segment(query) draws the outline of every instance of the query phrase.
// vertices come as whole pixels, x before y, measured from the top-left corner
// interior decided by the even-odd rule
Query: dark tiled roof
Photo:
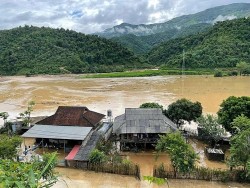
[[[92,111],[90,111],[87,107],[63,106],[59,106],[55,114],[44,119],[36,123],[37,124],[50,125],[56,125],[75,126],[93,127],[97,124],[103,119],[105,115]]]

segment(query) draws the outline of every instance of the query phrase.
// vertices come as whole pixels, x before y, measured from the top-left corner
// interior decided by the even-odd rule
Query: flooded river
[[[27,101],[34,100],[36,104],[32,115],[49,115],[53,114],[59,105],[73,105],[86,106],[90,109],[105,114],[108,109],[112,109],[114,117],[123,113],[125,108],[130,107],[136,107],[145,102],[157,102],[166,107],[177,99],[185,97],[193,101],[197,101],[201,102],[205,113],[216,113],[222,101],[230,96],[250,96],[250,77],[233,77],[215,78],[211,76],[186,76],[182,78],[179,76],[172,76],[141,78],[80,79],[75,76],[40,76],[38,77],[0,77],[0,112],[5,111],[9,112],[12,117],[16,117],[18,113],[22,112],[26,109]],[[62,175],[61,179],[54,187],[58,188],[61,187],[105,187],[109,188],[118,187],[148,187],[153,188],[158,186],[150,184],[144,181],[139,181],[132,177],[102,173],[86,172],[80,170],[76,170],[61,168],[56,169]],[[142,152],[134,154],[132,153],[125,154],[127,158],[140,165],[142,175],[152,175],[153,166],[162,163],[169,164],[170,162],[167,155],[161,155],[156,162],[153,152]],[[233,183],[226,184],[215,182],[184,180],[169,180],[170,188],[183,187],[205,188],[212,187],[216,188],[243,187],[249,187],[249,185]],[[224,163],[217,163],[208,161],[205,157],[203,151],[204,145],[195,141],[190,140],[190,143],[200,155],[199,165],[214,168],[219,168],[224,169],[228,167]],[[161,187],[168,187],[166,185]]]
[[[126,107],[136,107],[145,102],[157,102],[166,107],[177,99],[185,97],[193,101],[198,101],[202,103],[203,108],[205,113],[217,113],[219,106],[223,100],[232,95],[237,96],[241,96],[245,95],[250,96],[250,77],[228,77],[216,78],[212,76],[186,76],[182,78],[178,76],[150,77],[142,78],[121,78],[87,79],[79,79],[74,76],[39,76],[37,77],[4,77],[0,78],[0,111],[8,111],[14,116],[25,110],[28,101],[35,100],[36,104],[33,115],[48,115],[53,114],[59,105],[84,105],[91,109],[105,114],[109,108],[113,111],[114,116],[121,115]]]

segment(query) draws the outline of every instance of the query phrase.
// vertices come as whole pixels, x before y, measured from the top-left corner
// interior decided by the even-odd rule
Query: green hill
[[[130,51],[119,44],[116,43],[109,40],[92,35],[86,35],[72,31],[61,29],[54,29],[42,27],[43,28],[24,26],[26,27],[20,27],[9,30],[4,30],[0,31],[0,75],[34,74],[49,74],[72,73],[99,72],[103,72],[122,71],[126,68],[133,68],[142,66],[143,61],[137,57]]]
[[[235,20],[220,22],[216,24],[211,28],[208,31],[194,35],[186,36],[188,37],[174,39],[161,44],[152,49],[147,55],[147,57],[150,63],[156,65],[164,65],[167,67],[180,67],[182,62],[183,54],[183,50],[185,50],[185,66],[188,68],[201,68],[230,67],[234,67],[239,61],[243,61],[250,62],[250,18],[240,18]]]
[[[193,34],[194,34],[205,31],[213,25],[205,23],[199,23],[201,24],[197,24],[186,27],[181,29],[173,28],[174,29],[169,29],[168,31],[155,34],[153,34],[145,36],[138,36],[131,34],[125,35],[118,37],[114,37],[110,39],[114,41],[120,43],[125,46],[136,54],[144,54],[150,51],[153,47],[158,45],[163,42],[176,38],[187,36]]]

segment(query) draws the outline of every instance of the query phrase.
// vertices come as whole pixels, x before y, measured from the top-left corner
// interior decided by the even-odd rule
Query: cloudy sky
[[[43,26],[47,26],[55,28],[61,28],[61,27],[74,30],[85,33],[91,33],[101,31],[105,29],[124,22],[133,24],[150,23],[155,23],[164,22],[168,20],[181,15],[194,13],[216,6],[240,2],[246,2],[250,3],[250,0],[0,0],[0,29],[9,29],[14,27],[26,25]]]

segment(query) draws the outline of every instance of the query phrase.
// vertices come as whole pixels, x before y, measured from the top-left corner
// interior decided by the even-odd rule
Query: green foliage
[[[250,65],[243,61],[240,62],[236,64],[236,68],[238,69],[240,75],[244,74],[244,73],[248,72],[248,70],[250,67]]]
[[[241,115],[235,118],[231,124],[235,130],[236,128],[237,130],[238,131],[243,131],[249,129],[250,129],[250,118],[246,117],[245,115],[241,114]]]
[[[118,72],[110,73],[94,74],[90,74],[81,76],[81,78],[108,78],[125,77],[145,77],[154,76],[173,75],[181,75],[182,73],[181,71],[176,69],[172,69],[168,70],[161,69],[159,70],[142,70],[134,71]],[[210,70],[197,70],[193,69],[195,70],[190,70],[184,71],[185,75],[205,75],[212,74],[214,73]]]
[[[204,139],[207,139],[211,140],[215,142],[215,144],[220,140],[222,135],[223,135],[225,131],[223,127],[219,124],[218,119],[218,118],[212,115],[208,115],[204,116],[203,115],[197,119],[198,125],[200,129],[199,134],[200,132],[202,133],[198,136]]]
[[[223,77],[223,75],[222,71],[218,70],[216,70],[214,74],[214,77]]]
[[[150,182],[150,183],[154,183],[158,185],[162,185],[168,182],[167,181],[167,180],[163,178],[161,178],[150,176],[143,176],[143,179]]]
[[[99,149],[96,149],[92,150],[89,156],[89,162],[93,164],[101,164],[105,162],[107,158],[107,157],[104,152],[97,150]]]
[[[243,167],[246,172],[249,173],[248,163],[250,162],[250,129],[248,126],[248,129],[241,131],[240,131],[231,138],[230,143],[230,150],[229,165],[232,167]]]
[[[118,44],[109,40],[92,35],[87,35],[63,29],[56,29],[41,27],[43,28],[24,26],[26,27],[20,27],[9,30],[4,30],[0,31],[0,75],[17,75],[48,74],[78,73],[99,72],[105,72],[124,71],[126,67],[129,69],[141,66],[144,61],[140,58],[136,57],[132,52]]]
[[[232,123],[234,119],[242,114],[249,118],[250,116],[250,97],[245,96],[239,97],[232,96],[223,101],[217,114],[218,114],[219,122],[224,126],[227,131],[232,131]]]
[[[172,165],[176,173],[177,172],[190,172],[195,166],[195,161],[196,161],[198,157],[191,146],[185,142],[185,141],[180,132],[175,132],[177,133],[172,133],[161,136],[160,137],[159,141],[157,142],[156,149],[158,151],[165,152],[169,153],[171,160]]]
[[[143,36],[138,36],[131,34],[124,35],[119,37],[116,37],[112,38],[112,40],[120,43],[125,46],[136,54],[144,54],[150,51],[153,47],[158,45],[163,42],[165,42],[172,39],[187,36],[193,34],[195,34],[206,30],[210,27],[212,27],[212,25],[211,24],[203,23],[199,23],[189,26],[180,28],[180,29],[175,28],[171,28],[164,32]]]
[[[53,170],[55,166],[56,162],[56,153],[51,153],[53,154],[47,154],[44,158],[42,162],[38,161],[33,162],[31,163],[27,163],[17,162],[10,160],[0,160],[0,182],[3,182],[3,186],[5,187],[12,188],[16,187],[23,188],[45,188],[51,187],[57,182],[57,178],[56,174]]]
[[[194,102],[194,103],[184,98],[182,99],[180,99],[173,103],[169,105],[167,110],[165,111],[165,115],[169,118],[175,123],[179,126],[183,123],[183,120],[189,121],[195,120],[202,115],[202,108],[201,103],[197,102]]]
[[[97,143],[96,148],[97,149],[102,152],[104,152],[105,155],[110,155],[116,148],[112,141],[108,140],[109,141],[106,141],[103,139]]]
[[[250,36],[250,18],[242,18],[238,19],[216,23],[213,27],[209,29],[205,32],[196,34],[181,38],[170,40],[159,45],[155,47],[146,55],[150,63],[156,65],[161,65],[163,64],[171,68],[175,67],[177,68],[181,67],[182,60],[183,56],[183,49],[185,49],[185,68],[208,68],[231,67],[235,67],[237,63],[241,60],[247,62],[249,65],[250,59],[249,52],[250,44],[249,40]]]
[[[29,126],[30,124],[30,117],[32,110],[33,112],[33,106],[34,108],[35,102],[33,101],[29,101],[28,103],[27,110],[23,113],[18,114],[22,117],[22,119],[23,123],[22,121],[23,126]]]
[[[140,105],[140,108],[159,108],[163,110],[163,106],[157,103],[151,102],[147,102],[149,103],[144,103]]]
[[[3,159],[15,159],[17,156],[17,147],[21,145],[22,141],[22,138],[18,137],[19,136],[9,137],[7,136],[2,134],[1,136],[0,134],[0,162],[2,158]]]

